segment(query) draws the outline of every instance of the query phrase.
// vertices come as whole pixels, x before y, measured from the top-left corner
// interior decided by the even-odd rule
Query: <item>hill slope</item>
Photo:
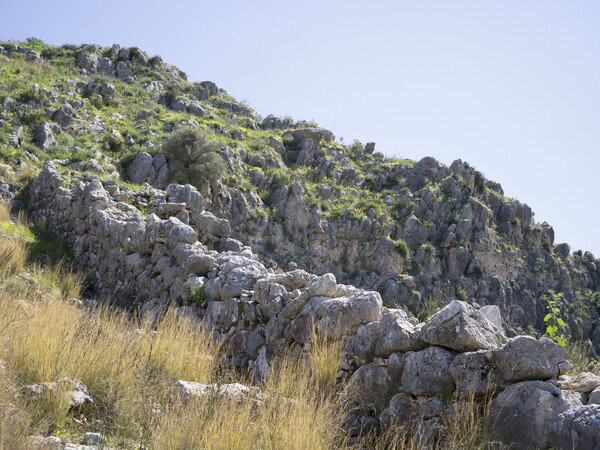
[[[510,329],[533,327],[543,330],[549,291],[563,293],[563,311],[571,334],[600,346],[600,327],[596,327],[600,306],[600,262],[589,252],[570,253],[568,244],[555,244],[551,225],[536,223],[530,207],[504,197],[501,186],[458,159],[449,168],[428,157],[418,161],[388,159],[374,151],[375,145],[356,142],[348,146],[337,143],[332,133],[314,124],[269,116],[263,119],[247,105],[241,104],[211,82],[189,82],[184,72],[136,48],[101,48],[93,45],[53,47],[34,41],[29,43],[0,43],[0,157],[6,162],[0,193],[10,199],[24,187],[10,173],[31,170],[52,159],[67,174],[89,172],[127,187],[122,199],[145,211],[163,214],[157,205],[170,178],[169,161],[162,155],[161,142],[177,128],[195,128],[217,145],[228,170],[221,183],[200,189],[212,214],[210,232],[201,233],[201,241],[214,248],[237,249],[249,244],[272,269],[298,267],[319,274],[334,273],[339,281],[379,291],[386,305],[407,307],[415,312],[445,303],[455,298],[499,306]],[[193,215],[188,222],[197,226]]]

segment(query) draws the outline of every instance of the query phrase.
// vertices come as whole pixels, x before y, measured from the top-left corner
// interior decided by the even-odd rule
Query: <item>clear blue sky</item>
[[[182,68],[192,81],[212,80],[239,100],[247,100],[263,117],[271,113],[316,121],[347,141],[375,141],[385,155],[417,159],[431,155],[447,165],[458,158],[468,161],[487,177],[501,183],[506,194],[532,206],[536,220],[553,224],[557,242],[568,241],[573,249],[587,249],[600,256],[600,1],[370,1],[213,1],[105,1],[101,2],[4,0],[0,6],[0,40],[38,37],[53,45],[91,43],[136,46]]]

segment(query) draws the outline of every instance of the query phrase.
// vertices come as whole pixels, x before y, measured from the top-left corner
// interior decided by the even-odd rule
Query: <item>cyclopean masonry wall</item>
[[[224,341],[225,355],[233,365],[251,367],[259,377],[268,376],[270,365],[288,351],[299,356],[304,352],[313,323],[317,332],[340,342],[344,351],[338,376],[341,381],[354,383],[359,414],[347,424],[352,433],[397,423],[433,438],[442,418],[456,409],[437,398],[479,398],[494,395],[491,407],[494,438],[519,448],[539,448],[550,442],[558,448],[591,448],[600,443],[600,377],[588,373],[573,379],[563,375],[570,369],[565,350],[549,340],[520,336],[506,338],[497,306],[486,306],[478,309],[462,301],[453,301],[422,324],[401,310],[384,307],[379,293],[337,283],[334,274],[316,276],[301,270],[275,273],[261,264],[250,248],[241,246],[239,242],[222,238],[218,245],[235,250],[216,253],[199,242],[197,232],[205,234],[217,227],[226,228],[228,224],[203,211],[206,201],[192,186],[169,185],[166,192],[155,191],[152,199],[157,213],[146,216],[127,202],[132,196],[113,181],[86,175],[69,179],[59,174],[56,167],[48,162],[33,182],[30,205],[33,219],[44,221],[73,248],[76,264],[89,274],[96,289],[103,294],[116,296],[133,305],[140,304],[143,314],[156,315],[168,304],[179,304],[178,313],[195,324],[202,324]]]

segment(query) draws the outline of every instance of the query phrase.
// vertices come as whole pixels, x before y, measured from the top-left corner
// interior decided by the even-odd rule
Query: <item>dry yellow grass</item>
[[[3,201],[0,201],[0,221],[5,221],[9,220],[10,216],[10,210],[11,208],[9,204]]]
[[[350,447],[341,425],[350,411],[349,390],[341,390],[336,380],[341,356],[340,345],[313,332],[306,353],[284,356],[273,366],[271,376],[259,384],[261,396],[236,403],[214,394],[185,403],[172,396],[176,379],[206,383],[235,382],[250,385],[252,380],[225,367],[219,355],[219,346],[208,333],[176,318],[174,310],[167,311],[158,322],[150,323],[136,316],[103,304],[94,308],[82,308],[65,300],[79,296],[84,281],[63,262],[48,267],[37,263],[28,269],[35,281],[22,292],[18,287],[27,283],[16,277],[27,261],[27,247],[17,238],[1,237],[0,248],[11,248],[10,262],[0,274],[0,357],[4,364],[0,374],[0,448],[24,448],[26,437],[33,434],[56,434],[77,441],[85,431],[98,431],[109,437],[108,444],[113,447],[170,449],[191,448],[224,449],[289,449]],[[467,401],[464,408],[449,415],[442,422],[439,439],[455,448],[487,448],[487,406],[479,407]],[[24,385],[64,378],[80,379],[90,390],[95,400],[94,405],[77,414],[69,413],[63,392],[50,393],[39,401],[27,403],[17,392]],[[407,435],[400,429],[391,429],[386,433],[369,437],[368,447],[410,449],[427,448],[434,444],[428,434]],[[46,295],[32,295],[40,291]]]
[[[11,276],[19,273],[24,269],[28,254],[27,245],[20,239],[16,237],[0,236],[0,275]]]

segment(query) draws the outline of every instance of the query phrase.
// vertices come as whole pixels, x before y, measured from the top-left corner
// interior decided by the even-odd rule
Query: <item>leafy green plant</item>
[[[198,306],[203,306],[207,298],[207,295],[205,291],[205,285],[200,286],[200,287],[193,285],[189,287],[192,295],[192,299],[197,305]]]
[[[560,302],[564,299],[562,293],[557,294],[550,290],[546,296],[548,300],[548,314],[543,318],[546,325],[546,334],[555,342],[564,347],[565,345],[565,328],[566,326],[564,321],[561,317],[561,306]]]

